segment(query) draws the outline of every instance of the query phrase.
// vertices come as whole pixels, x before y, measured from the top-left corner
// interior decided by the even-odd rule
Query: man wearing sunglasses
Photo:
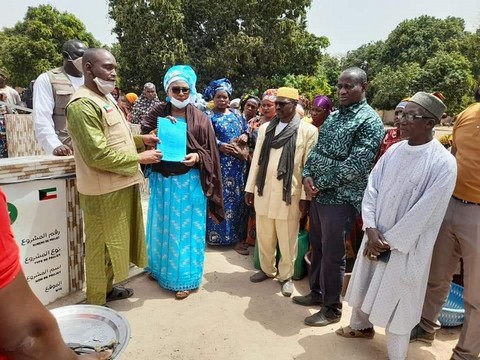
[[[66,129],[66,122],[65,109],[74,92],[83,85],[84,81],[82,66],[82,58],[84,53],[87,48],[85,44],[78,40],[67,40],[62,47],[63,65],[40,75],[34,83],[33,92],[33,116],[35,123],[35,134],[38,141],[47,155],[63,156],[72,155],[72,148],[71,139]]]
[[[346,262],[345,249],[345,241],[354,226],[373,161],[377,153],[385,132],[382,122],[375,111],[367,103],[365,95],[367,87],[367,75],[361,68],[349,68],[342,72],[338,80],[338,93],[340,108],[331,114],[322,126],[317,144],[311,152],[303,172],[303,182],[307,195],[313,198],[310,208],[310,240],[313,252],[311,265],[310,282],[311,292],[305,296],[297,296],[292,299],[295,303],[306,306],[323,305],[320,311],[304,320],[305,324],[312,326],[325,326],[331,323],[340,321],[342,306],[340,296],[342,288]]]
[[[302,121],[296,111],[299,94],[297,89],[283,87],[278,89],[275,105],[277,115],[269,122],[260,126],[258,136],[251,167],[245,190],[245,201],[248,206],[254,206],[256,213],[257,241],[261,270],[250,277],[251,282],[260,282],[276,276],[280,282],[282,294],[288,297],[293,293],[293,286],[292,279],[297,251],[297,241],[301,214],[307,210],[307,197],[302,188],[301,174],[309,152],[317,141],[318,131],[314,126]],[[275,255],[277,242],[281,253],[278,269],[275,265]]]

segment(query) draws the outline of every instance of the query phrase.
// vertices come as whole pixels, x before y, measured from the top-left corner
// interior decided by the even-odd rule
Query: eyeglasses
[[[423,116],[410,113],[404,113],[400,115],[399,118],[401,120],[405,119],[410,122],[414,121],[414,119],[434,119],[430,116]]]
[[[186,87],[172,87],[171,90],[173,93],[178,95],[181,92],[185,94],[188,94],[190,91],[190,89]]]
[[[289,101],[275,101],[275,106],[278,106],[282,108],[283,107],[287,105],[293,103]]]

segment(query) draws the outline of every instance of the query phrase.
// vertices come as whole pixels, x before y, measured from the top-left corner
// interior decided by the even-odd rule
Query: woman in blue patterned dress
[[[176,299],[183,299],[200,286],[203,274],[207,209],[210,216],[218,222],[222,221],[224,217],[220,165],[215,134],[207,116],[193,105],[196,93],[195,87],[196,75],[189,66],[177,65],[168,70],[164,78],[164,87],[168,96],[167,103],[155,105],[141,123],[142,133],[148,133],[157,128],[158,117],[169,118],[173,122],[187,122],[187,146],[185,159],[181,162],[162,161],[152,169],[149,178],[151,193],[149,201],[146,238],[147,242],[148,270],[151,278],[157,281],[161,287],[176,292]]]
[[[229,245],[236,244],[245,238],[246,228],[246,209],[244,203],[244,192],[246,165],[246,160],[241,160],[233,156],[234,149],[231,143],[234,138],[237,138],[244,143],[248,143],[247,124],[243,119],[229,110],[229,99],[232,93],[232,87],[228,79],[220,79],[211,82],[205,91],[204,96],[207,101],[213,100],[214,104],[213,110],[206,113],[211,121],[217,138],[217,142],[220,153],[220,160],[222,177],[223,193],[225,213],[225,221],[219,224],[215,223],[210,219],[207,220],[207,235],[206,240],[209,245]]]

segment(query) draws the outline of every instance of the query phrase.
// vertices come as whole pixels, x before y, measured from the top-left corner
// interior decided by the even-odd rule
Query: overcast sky
[[[385,0],[313,0],[308,15],[308,26],[310,31],[317,35],[323,35],[328,37],[331,44],[327,52],[334,55],[343,54],[371,41],[384,40],[393,29],[403,20],[426,14],[442,18],[449,16],[462,17],[465,21],[467,30],[472,31],[480,27],[480,0],[405,0],[401,1]],[[41,4],[50,4],[62,11],[67,11],[74,14],[85,24],[88,31],[104,44],[110,44],[116,40],[115,36],[110,33],[114,23],[108,17],[106,0],[17,0],[11,1],[1,0],[2,15],[0,19],[0,28],[13,26],[16,22],[23,19],[28,6],[37,6]]]

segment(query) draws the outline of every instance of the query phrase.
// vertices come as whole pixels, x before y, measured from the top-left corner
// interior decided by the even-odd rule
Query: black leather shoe
[[[305,306],[310,306],[323,305],[323,301],[321,295],[313,292],[310,292],[310,293],[304,296],[294,296],[292,299],[293,302],[300,305]]]
[[[251,282],[256,283],[264,281],[270,278],[269,276],[262,271],[259,271],[251,276],[250,275],[250,280]]]
[[[412,329],[410,337],[410,342],[420,341],[428,344],[432,344],[435,338],[435,333],[430,333],[426,332],[419,324]]]
[[[327,308],[323,308],[320,311],[304,319],[304,323],[307,325],[311,326],[315,326],[319,327],[326,326],[330,324],[339,322],[341,319],[341,314],[335,314],[333,310]]]

